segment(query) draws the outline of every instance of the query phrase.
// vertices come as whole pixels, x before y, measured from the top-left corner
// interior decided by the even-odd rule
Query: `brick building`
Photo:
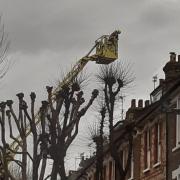
[[[150,100],[143,101],[142,99],[138,100],[137,105],[135,98],[131,102],[131,106],[127,112],[124,123],[117,125],[114,129],[116,132],[116,141],[119,151],[119,157],[121,158],[123,167],[126,163],[127,159],[127,148],[128,144],[126,141],[126,133],[128,124],[133,124],[135,132],[133,138],[133,148],[130,168],[126,178],[128,180],[166,180],[164,179],[173,180],[180,180],[180,106],[180,54],[177,58],[175,53],[170,53],[170,59],[163,69],[165,75],[165,79],[160,79],[158,87],[150,94]],[[103,165],[104,169],[104,180],[114,180],[115,168],[114,162],[109,153],[107,147],[105,152]],[[84,166],[79,173],[79,180],[83,174],[83,179],[91,180],[95,180],[95,159]]]

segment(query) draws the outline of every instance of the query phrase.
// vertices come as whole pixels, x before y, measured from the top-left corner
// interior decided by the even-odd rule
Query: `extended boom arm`
[[[82,58],[76,63],[72,69],[66,76],[60,84],[58,85],[53,94],[52,99],[56,98],[55,97],[54,95],[60,90],[62,86],[71,84],[71,83],[76,76],[77,78],[78,73],[83,70],[83,69],[88,62],[89,61],[96,61],[96,63],[101,64],[108,64],[114,61],[118,58],[118,34],[120,34],[120,31],[115,31],[110,35],[105,35],[101,37],[95,41],[95,44],[86,56]],[[20,135],[16,137],[16,139],[17,141],[12,142],[9,147],[13,150],[11,151],[17,152],[22,141]],[[28,124],[26,130],[26,136],[28,136],[31,132],[30,124]],[[38,125],[40,121],[40,118],[38,118],[39,114],[39,112],[38,112],[35,117],[36,125]],[[90,56],[90,55],[95,48],[96,48],[96,52],[95,54]],[[15,155],[16,154],[11,152],[11,156],[13,159]],[[20,143],[20,144],[18,143],[19,141]]]

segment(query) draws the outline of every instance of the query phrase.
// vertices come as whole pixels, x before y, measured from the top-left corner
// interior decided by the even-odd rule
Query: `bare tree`
[[[83,97],[83,93],[80,89],[79,85],[75,82],[71,87],[71,88],[65,86],[62,89],[56,96],[57,96],[56,101],[56,106],[54,107],[51,100],[52,93],[52,89],[51,87],[47,87],[48,95],[49,93],[48,103],[50,104],[51,114],[48,115],[49,126],[50,142],[51,145],[49,149],[49,153],[54,162],[53,161],[53,166],[51,175],[51,179],[56,180],[57,178],[58,173],[62,179],[66,179],[66,176],[64,164],[64,159],[66,155],[67,150],[77,135],[79,130],[79,124],[81,117],[85,115],[86,112],[89,108],[97,96],[98,94],[98,90],[94,90],[90,99],[88,103],[84,107],[80,107],[84,104],[85,101]],[[61,113],[63,109],[64,113],[62,117],[63,118],[59,118],[60,114]],[[62,105],[64,104],[64,110],[62,106]]]
[[[124,180],[126,176],[128,170],[130,166],[132,151],[132,141],[133,139],[131,131],[129,129],[129,134],[128,139],[129,143],[128,158],[125,169],[123,167],[122,162],[119,157],[118,148],[116,143],[115,142],[114,129],[113,131],[114,121],[114,117],[115,105],[118,100],[118,96],[122,88],[124,88],[132,82],[133,82],[134,78],[129,65],[124,66],[121,62],[116,62],[106,66],[101,65],[99,73],[97,77],[100,83],[102,83],[103,87],[103,97],[105,100],[106,107],[108,116],[109,126],[109,143],[110,151],[111,155],[115,162],[116,168],[118,171],[122,180]],[[117,178],[118,174],[117,172],[116,175],[116,180]]]
[[[85,114],[94,101],[98,94],[98,90],[94,90],[88,103],[84,107],[85,100],[83,97],[83,91],[81,91],[79,84],[75,81],[71,85],[62,87],[59,91],[54,94],[52,93],[53,87],[47,87],[48,99],[47,101],[42,101],[42,105],[39,111],[38,116],[40,123],[39,127],[36,126],[35,113],[35,101],[36,97],[35,93],[30,93],[31,104],[29,109],[26,102],[24,99],[24,94],[22,93],[17,94],[18,100],[19,100],[18,113],[15,112],[13,106],[13,101],[9,100],[5,102],[0,103],[0,116],[1,138],[2,146],[0,146],[0,156],[3,169],[1,171],[5,180],[11,179],[16,180],[9,170],[9,163],[13,162],[21,168],[21,173],[20,178],[23,180],[28,180],[27,172],[28,168],[27,163],[28,159],[31,160],[32,168],[32,180],[41,180],[45,179],[45,174],[47,159],[52,159],[53,161],[52,171],[49,177],[53,180],[56,180],[58,175],[64,180],[66,179],[64,160],[66,156],[66,152],[78,133],[80,120]],[[9,127],[10,137],[12,140],[18,143],[21,150],[17,151],[9,146],[6,139],[7,133],[7,127]],[[29,127],[33,138],[32,148],[32,152],[28,151],[27,127]],[[15,138],[14,133],[14,128],[19,134],[19,139]],[[16,159],[14,155],[18,155],[22,158]]]

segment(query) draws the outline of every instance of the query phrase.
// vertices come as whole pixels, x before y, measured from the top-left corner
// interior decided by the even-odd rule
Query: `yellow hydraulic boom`
[[[69,85],[72,81],[84,67],[88,62],[89,61],[94,61],[99,64],[108,64],[114,61],[118,58],[118,34],[120,34],[120,31],[115,31],[110,35],[105,35],[96,40],[94,45],[87,55],[82,58],[76,63],[72,69],[66,76],[63,80],[57,87],[54,91],[53,94],[52,99],[54,99],[54,95],[60,90],[63,85]],[[17,141],[15,141],[10,144],[10,148],[15,152],[17,152],[19,148],[19,144],[17,142],[21,142],[22,141],[20,135],[16,137]],[[30,126],[31,125],[28,125],[26,131],[26,136],[27,136],[31,133]],[[40,113],[37,113],[36,116],[36,125],[38,125],[40,121],[40,118],[38,118],[38,114]],[[95,48],[96,48],[96,51],[94,55],[90,55]],[[16,154],[12,154],[12,158],[14,158],[14,155]]]

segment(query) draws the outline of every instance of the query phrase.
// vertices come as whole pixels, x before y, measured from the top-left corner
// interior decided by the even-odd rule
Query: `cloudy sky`
[[[51,1],[47,0],[0,0],[0,12],[11,42],[9,53],[9,57],[13,63],[7,75],[1,80],[0,87],[0,95],[2,100],[11,98],[13,99],[16,93],[23,91],[27,95],[32,91],[36,91],[39,98],[45,98],[44,88],[47,84],[52,85],[61,76],[61,70],[69,69],[78,59],[86,54],[93,45],[94,41],[101,35],[110,33],[116,29],[120,29],[122,32],[119,39],[119,58],[125,62],[132,64],[136,78],[135,84],[129,93],[127,99],[136,98],[147,98],[153,88],[152,77],[157,74],[159,78],[163,78],[162,68],[169,59],[169,52],[173,51],[180,54],[180,14],[180,0],[115,0],[78,0],[74,1],[66,0],[55,0]],[[96,72],[97,66],[93,63],[89,63],[85,69],[90,73]]]

